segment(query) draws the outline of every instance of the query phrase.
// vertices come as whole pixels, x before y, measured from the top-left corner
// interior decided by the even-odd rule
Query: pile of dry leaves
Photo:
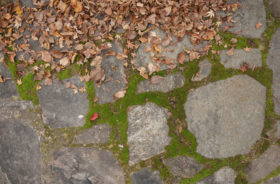
[[[74,63],[88,67],[80,78],[84,81],[93,80],[100,84],[105,79],[104,72],[101,66],[102,58],[111,55],[115,55],[118,59],[123,60],[125,67],[136,56],[135,52],[141,43],[146,42],[149,29],[152,25],[158,27],[168,33],[176,36],[179,40],[186,35],[190,36],[190,39],[193,44],[199,44],[201,41],[214,39],[222,22],[231,21],[230,13],[224,21],[215,15],[217,11],[228,12],[235,12],[240,5],[238,4],[228,4],[226,0],[111,0],[59,0],[39,1],[34,0],[34,4],[36,8],[30,8],[22,7],[19,2],[5,7],[1,7],[0,14],[0,51],[4,52],[11,62],[15,62],[16,59],[22,62],[16,62],[20,77],[24,76],[27,71],[35,74],[35,80],[41,80],[45,79],[45,84],[49,86],[52,82],[52,75]],[[115,53],[108,50],[111,46],[110,42],[116,39],[124,41],[124,53]],[[185,55],[180,55],[180,64],[184,59]],[[35,64],[37,60],[41,60],[40,64]]]

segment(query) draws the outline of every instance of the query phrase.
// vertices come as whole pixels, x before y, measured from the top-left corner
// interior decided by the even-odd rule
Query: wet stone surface
[[[267,89],[254,79],[246,75],[238,75],[228,79],[208,84],[189,93],[187,101],[184,106],[187,117],[186,120],[188,123],[188,128],[195,136],[198,143],[197,152],[208,158],[225,158],[247,153],[251,150],[251,146],[259,139],[264,125],[266,90]]]
[[[209,176],[198,182],[195,184],[234,184],[235,182],[236,174],[234,170],[228,167],[223,167],[214,173],[213,175]]]
[[[190,178],[195,176],[203,167],[203,165],[198,163],[196,160],[190,157],[182,156],[176,156],[178,157],[170,158],[169,158],[163,161],[163,162],[168,168],[171,173],[175,176],[177,176],[183,178]]]
[[[233,56],[228,56],[227,54],[227,50],[225,50],[221,51],[220,57],[220,61],[225,67],[226,68],[240,69],[245,62],[249,65],[250,68],[257,67],[261,67],[262,65],[262,55],[260,50],[258,49],[250,49],[249,53],[241,49],[237,49],[235,50],[234,51]]]
[[[210,60],[206,59],[202,61],[199,64],[199,68],[200,68],[198,73],[196,74],[192,80],[193,81],[200,81],[206,78],[210,75],[212,67],[212,64],[208,61]]]
[[[111,152],[104,150],[100,150],[93,148],[61,148],[61,149],[53,153],[53,160],[51,166],[53,172],[52,181],[58,184],[72,183],[79,184],[102,183],[111,184],[124,184],[124,174],[122,168],[118,164],[118,162]]]
[[[168,114],[168,110],[153,103],[148,102],[144,105],[139,105],[130,107],[128,113],[128,129],[127,134],[128,138],[129,152],[130,159],[129,160],[129,166],[139,162],[150,158],[165,151],[164,148],[168,145],[170,141],[170,137],[168,136],[169,128],[167,124]]]
[[[86,93],[80,93],[82,92],[75,93],[72,89],[64,87],[69,80],[73,84],[77,86],[78,90],[86,85],[80,81],[79,77],[73,77],[70,79],[66,79],[62,81],[58,81],[57,79],[53,80],[53,84],[50,86],[46,86],[42,85],[42,88],[38,92],[39,101],[42,108],[43,114],[43,121],[47,124],[52,128],[57,128],[76,127],[83,126],[85,122],[85,117],[88,112],[89,104]]]
[[[245,169],[245,172],[247,176],[249,184],[250,183],[254,183],[261,179],[265,178],[267,175],[278,167],[280,166],[280,147],[275,145],[274,145],[267,149],[259,158],[258,158],[252,161],[248,168]]]
[[[151,168],[146,168],[136,172],[132,173],[132,175],[130,176],[132,183],[133,184],[163,184],[163,180],[162,180],[158,171],[152,171]]]
[[[177,88],[183,87],[185,80],[184,76],[180,73],[176,73],[174,74],[170,74],[164,77],[156,76],[155,76],[148,80],[145,80],[139,83],[139,84],[137,87],[137,93],[152,92],[156,92],[156,91],[165,93],[173,90]]]

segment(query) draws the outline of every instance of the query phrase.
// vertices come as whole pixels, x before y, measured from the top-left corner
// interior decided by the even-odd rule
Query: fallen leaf
[[[95,113],[91,116],[90,120],[92,121],[96,120],[99,116],[97,113]]]
[[[232,38],[231,41],[231,43],[237,43],[239,41],[235,38]]]
[[[51,50],[50,53],[54,58],[59,59],[63,57],[63,53],[59,51],[55,50]]]
[[[126,90],[120,90],[122,91],[118,91],[118,92],[114,94],[115,99],[119,99],[124,97],[126,93]]]
[[[186,54],[182,52],[178,54],[177,61],[178,63],[183,64],[186,58]]]
[[[154,75],[156,76],[152,76],[150,80],[151,84],[158,84],[165,78],[160,76]]]
[[[21,79],[17,79],[17,83],[18,85],[22,85],[22,80]]]
[[[251,48],[247,47],[243,49],[245,52],[250,52],[251,50]]]
[[[233,56],[234,54],[234,47],[233,47],[225,53],[229,56]]]
[[[131,40],[135,39],[137,35],[138,34],[134,31],[129,31],[127,35],[127,38]]]
[[[257,30],[261,28],[259,27],[262,27],[262,24],[263,23],[259,22],[256,24],[256,28]]]
[[[61,2],[60,0],[57,6],[62,12],[66,12],[65,11],[67,7],[67,4],[65,3],[61,0]]]
[[[42,59],[42,60],[46,62],[50,62],[54,60],[53,59],[51,55],[48,51],[41,51]]]
[[[70,62],[68,58],[69,57],[65,57],[61,59],[60,59],[59,63],[63,66],[66,66],[70,64]]]
[[[37,91],[41,89],[42,88],[40,84],[39,83],[36,87],[36,89]]]
[[[69,80],[67,83],[66,81],[65,88],[70,88],[71,86],[71,82]]]
[[[3,77],[2,76],[1,74],[0,77],[0,83],[3,83],[4,81]]]

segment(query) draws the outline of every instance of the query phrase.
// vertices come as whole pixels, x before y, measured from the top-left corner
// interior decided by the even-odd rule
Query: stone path
[[[47,80],[35,85],[39,105],[23,99],[22,91],[30,92],[26,81],[19,84],[10,72],[15,72],[9,62],[9,68],[2,52],[0,50],[0,183],[9,184],[63,184],[67,183],[80,184],[173,184],[181,183],[192,184],[241,184],[245,183],[280,184],[280,144],[280,30],[279,26],[280,4],[278,0],[265,1],[261,0],[233,0],[228,3],[240,2],[241,7],[232,13],[232,18],[223,29],[228,32],[225,36],[221,31],[211,51],[203,53],[201,59],[194,61],[187,57],[182,61],[178,61],[178,57],[183,50],[202,50],[210,43],[204,42],[194,46],[187,35],[180,39],[159,29],[151,27],[147,39],[158,39],[162,41],[159,48],[150,48],[149,42],[143,43],[138,48],[135,61],[128,67],[120,58],[125,51],[119,41],[109,41],[112,47],[102,53],[101,71],[92,74],[102,82],[82,82],[76,74],[61,80],[54,77],[51,86]],[[145,80],[138,72],[132,71],[133,67],[147,72],[154,75]],[[27,6],[32,6],[32,1],[21,1]],[[273,17],[266,17],[266,11],[273,13]],[[27,54],[23,50],[17,53]],[[39,44],[34,42],[34,49]],[[215,16],[225,16],[219,13]]]

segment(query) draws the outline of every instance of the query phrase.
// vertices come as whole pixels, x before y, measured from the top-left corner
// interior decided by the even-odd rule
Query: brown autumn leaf
[[[51,50],[50,53],[54,58],[59,59],[63,57],[63,53],[59,51],[54,49],[55,50]]]
[[[231,43],[237,43],[239,41],[235,38],[232,38],[231,41]]]
[[[234,47],[233,47],[225,53],[229,56],[233,56],[234,54]]]
[[[178,54],[177,61],[178,63],[183,64],[186,58],[186,54],[183,52],[182,52]]]
[[[111,14],[112,16],[112,11],[111,7],[107,7],[105,10],[105,13],[110,16]]]
[[[129,31],[127,34],[127,38],[131,40],[135,39],[137,35],[138,34],[134,31]]]
[[[246,52],[250,52],[251,50],[251,48],[247,47],[246,46],[243,50]]]
[[[43,61],[48,62],[52,62],[53,60],[52,56],[51,55],[48,51],[43,50],[42,52],[41,50],[42,59]]]
[[[117,99],[123,98],[125,96],[126,92],[126,90],[122,90],[120,91],[119,91],[114,94],[114,98]]]
[[[196,59],[199,59],[200,57],[200,56],[199,52],[193,51],[191,51],[190,54],[190,61],[192,61]]]
[[[158,84],[165,78],[160,76],[154,75],[156,76],[152,76],[150,80],[151,84]]]
[[[61,59],[60,58],[59,62],[61,65],[65,67],[66,66],[70,64],[69,58],[67,57],[65,57]]]
[[[57,6],[62,12],[66,12],[65,11],[67,7],[67,4],[65,3],[61,0],[60,0]]]
[[[259,21],[256,25],[256,28],[257,30],[261,28],[263,24],[260,22]]]

